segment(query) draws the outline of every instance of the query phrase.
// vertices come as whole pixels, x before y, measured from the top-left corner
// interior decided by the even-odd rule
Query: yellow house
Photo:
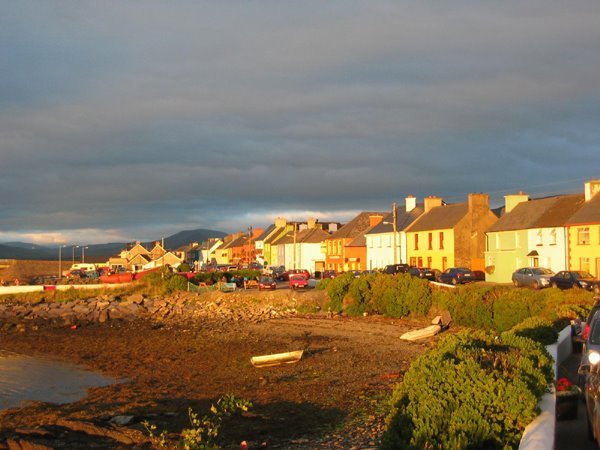
[[[445,205],[440,197],[427,197],[424,201],[424,213],[406,229],[406,247],[408,263],[413,266],[435,268],[443,271],[451,267],[465,267],[475,270],[484,270],[485,231],[499,218],[489,209],[489,198],[487,194],[479,193],[470,193],[466,203]]]
[[[568,240],[567,255],[567,265],[569,270],[582,270],[590,272],[596,278],[600,277],[600,180],[593,180],[585,183],[585,203],[569,220],[567,226]]]

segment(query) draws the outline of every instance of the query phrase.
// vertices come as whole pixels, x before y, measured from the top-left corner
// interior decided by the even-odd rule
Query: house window
[[[550,232],[550,245],[556,245],[557,243],[557,236],[556,229],[552,229]]]
[[[581,257],[580,260],[580,270],[590,272],[591,267],[590,266],[590,259],[587,257]]]
[[[439,234],[439,247],[440,249],[444,249],[444,234],[445,233],[441,232]]]
[[[417,266],[419,267],[423,267],[423,261],[422,257],[418,257]]]
[[[589,245],[590,243],[590,236],[589,227],[582,227],[584,228],[579,228],[577,229],[578,235],[578,245]]]
[[[416,264],[416,258],[414,257],[410,257],[410,264],[411,266],[415,266]]]
[[[428,249],[431,250],[433,249],[432,245],[433,237],[433,233],[429,232],[431,233],[428,233]]]
[[[418,234],[415,234],[414,237],[414,250],[418,250],[419,249],[418,246]]]
[[[543,245],[543,239],[542,230],[538,230],[537,234],[536,235],[536,245],[539,246]]]
[[[432,257],[427,257],[427,266],[428,268],[432,268]]]
[[[443,256],[445,257],[442,257],[442,269],[440,270],[444,271],[448,268],[447,265],[447,257]]]

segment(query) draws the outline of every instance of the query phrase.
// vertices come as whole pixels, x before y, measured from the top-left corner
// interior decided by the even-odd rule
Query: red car
[[[277,285],[273,277],[265,276],[266,277],[261,277],[258,284],[259,290],[275,290],[277,286]]]
[[[301,274],[290,274],[289,277],[289,285],[291,289],[301,288],[301,287],[305,288],[308,287],[308,279],[310,278],[303,273],[299,273]]]

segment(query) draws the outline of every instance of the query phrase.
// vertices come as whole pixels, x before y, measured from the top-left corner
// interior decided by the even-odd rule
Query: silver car
[[[512,281],[515,287],[524,286],[532,287],[535,289],[540,289],[551,285],[550,278],[555,274],[550,269],[539,267],[523,267],[512,273]]]

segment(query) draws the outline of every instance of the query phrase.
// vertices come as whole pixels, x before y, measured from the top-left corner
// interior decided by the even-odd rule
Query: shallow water
[[[0,350],[0,409],[19,407],[25,401],[41,401],[62,404],[72,402],[84,397],[88,388],[98,386],[106,386],[117,381],[73,364],[47,358],[33,357]]]

